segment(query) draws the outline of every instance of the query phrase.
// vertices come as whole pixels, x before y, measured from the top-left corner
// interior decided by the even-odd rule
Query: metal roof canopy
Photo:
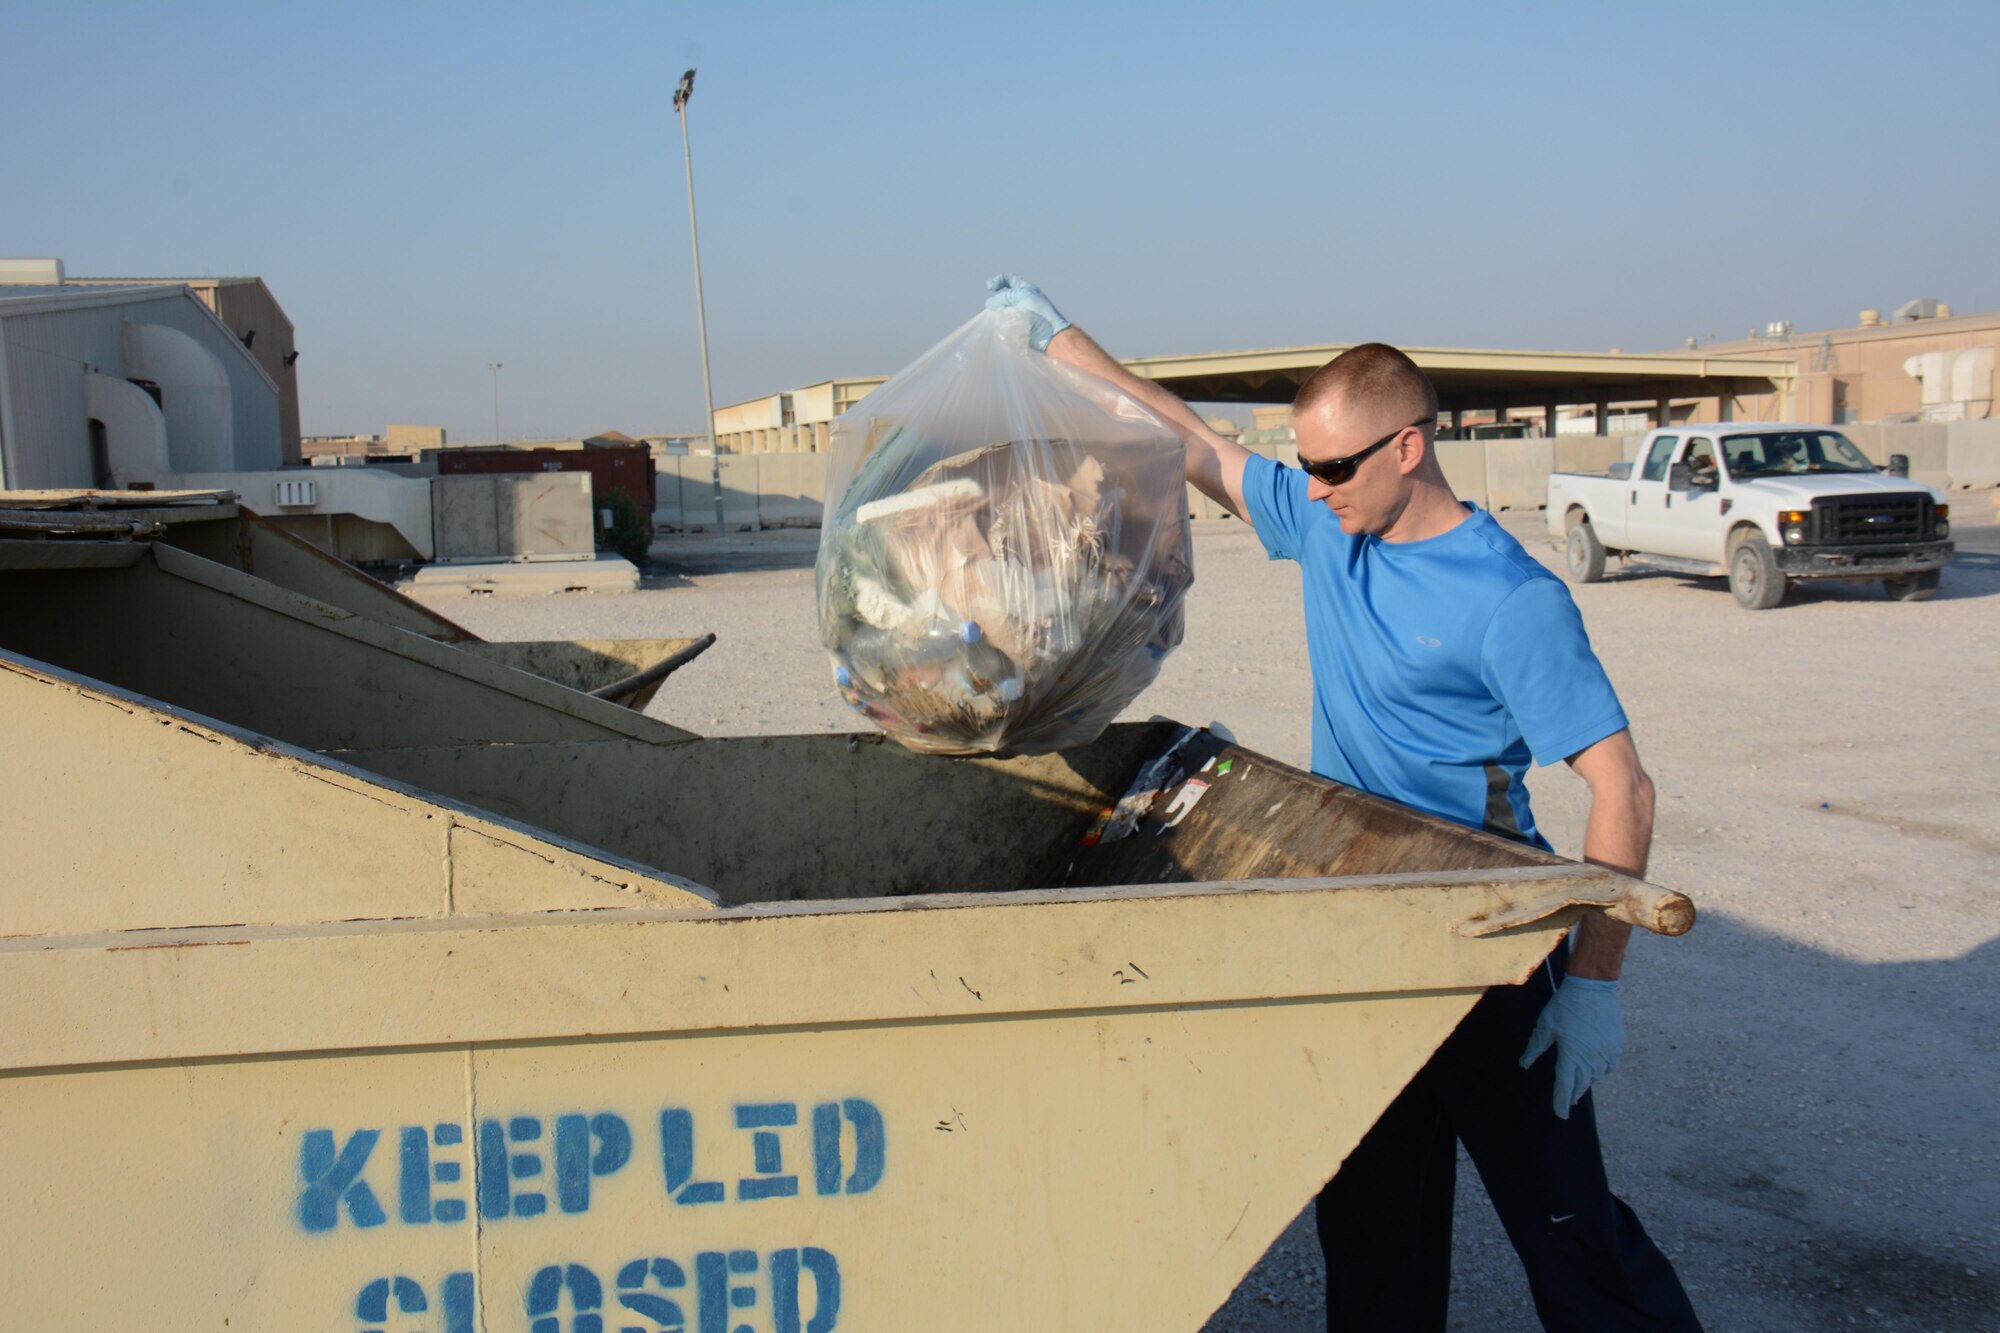
[[[1695,398],[1781,391],[1789,388],[1797,370],[1791,358],[1665,354],[1637,355],[1411,347],[1402,349],[1430,376],[1445,410],[1656,401],[1661,398]],[[1142,358],[1122,362],[1133,373],[1165,385],[1189,401],[1229,403],[1290,403],[1303,382],[1318,368],[1355,344],[1326,345]]]

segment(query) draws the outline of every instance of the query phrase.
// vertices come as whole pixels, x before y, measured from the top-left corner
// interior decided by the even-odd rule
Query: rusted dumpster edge
[[[763,906],[707,912],[638,908],[556,913],[33,937],[0,941],[0,1006],[21,1018],[0,1034],[0,1068],[17,1069],[304,1052],[585,1039],[1274,1002],[1479,989],[1522,980],[1556,942],[1569,917],[1545,918],[1538,932],[1472,941],[1450,930],[1471,908],[1532,901],[1609,874],[1588,866],[1436,876],[1416,874],[1343,881],[1145,886]],[[77,1009],[35,1001],[63,995],[95,999]]]

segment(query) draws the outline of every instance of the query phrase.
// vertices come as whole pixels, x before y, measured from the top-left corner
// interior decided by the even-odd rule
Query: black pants
[[[1457,1144],[1462,1141],[1524,1266],[1544,1328],[1592,1333],[1626,1330],[1699,1331],[1700,1326],[1672,1267],[1646,1235],[1635,1214],[1608,1189],[1589,1094],[1562,1121],[1552,1113],[1554,1050],[1523,1072],[1517,1063],[1568,952],[1562,948],[1526,985],[1491,988],[1353,1152],[1318,1198],[1317,1220],[1327,1267],[1328,1328],[1335,1333],[1427,1333],[1446,1329]]]

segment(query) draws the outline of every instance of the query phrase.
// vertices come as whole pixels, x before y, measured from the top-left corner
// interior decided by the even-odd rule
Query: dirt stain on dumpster
[[[180,950],[207,947],[217,947],[237,945],[246,945],[251,942],[246,939],[232,939],[228,940],[182,940],[134,945],[107,946],[104,951],[108,953],[123,952],[139,952],[166,949]]]
[[[1216,1249],[1215,1254],[1219,1254],[1236,1233],[1247,1216],[1251,1202],[1247,1200],[1236,1220],[1222,1238]]]

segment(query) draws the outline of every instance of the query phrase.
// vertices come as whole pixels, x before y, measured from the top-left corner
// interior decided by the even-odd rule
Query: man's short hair
[[[1439,406],[1435,388],[1419,367],[1404,352],[1382,342],[1353,346],[1317,370],[1303,384],[1293,402],[1294,420],[1330,397],[1343,397],[1351,408],[1382,419],[1395,418],[1398,425],[1427,417],[1435,421]]]

